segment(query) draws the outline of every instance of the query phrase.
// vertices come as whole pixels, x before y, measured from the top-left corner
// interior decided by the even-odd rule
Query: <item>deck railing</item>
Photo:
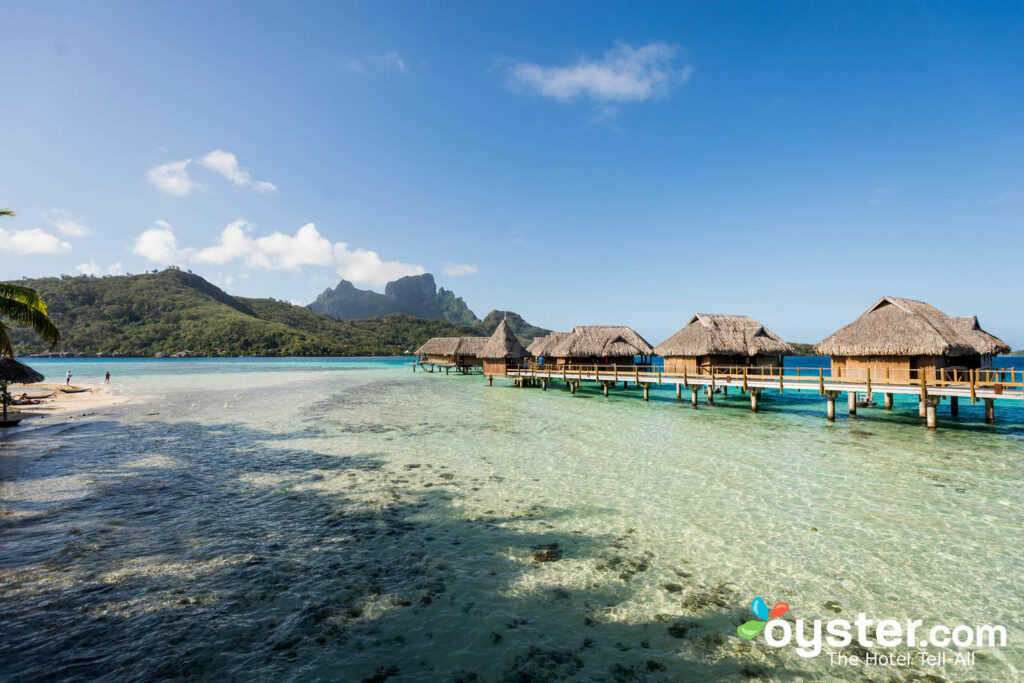
[[[691,378],[702,384],[708,381],[767,381],[778,382],[781,389],[784,383],[807,383],[809,389],[814,383],[824,392],[824,384],[850,384],[865,385],[869,393],[873,386],[881,387],[886,385],[921,386],[924,394],[928,387],[958,386],[970,389],[972,397],[977,389],[991,389],[998,395],[1004,390],[1024,390],[1024,371],[1013,368],[990,368],[976,369],[954,368],[892,368],[883,370],[867,368],[823,368],[760,366],[704,366],[692,369],[666,371],[662,366],[651,365],[547,364],[526,363],[509,369],[510,374],[515,375],[521,370],[535,377],[554,379],[572,380],[629,381],[660,384],[665,381],[674,383]]]

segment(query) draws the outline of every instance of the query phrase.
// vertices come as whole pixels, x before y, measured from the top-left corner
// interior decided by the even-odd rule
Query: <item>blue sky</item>
[[[536,324],[561,330],[575,324],[629,324],[657,344],[699,311],[752,314],[789,340],[815,342],[855,317],[883,293],[923,299],[954,315],[977,313],[985,327],[1018,348],[1024,346],[1024,219],[1024,7],[1019,3],[412,3],[105,2],[101,3],[5,3],[1,8],[0,204],[19,215],[0,221],[0,277],[144,271],[173,263],[208,277],[232,293],[307,302],[343,277],[376,289],[395,275],[428,271],[482,315],[492,308],[514,309]]]

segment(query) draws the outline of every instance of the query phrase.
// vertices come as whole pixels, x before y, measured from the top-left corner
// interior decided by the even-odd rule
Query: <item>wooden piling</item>
[[[856,401],[857,399],[857,391],[847,391],[848,399],[848,406],[850,415],[856,415],[857,409]]]
[[[952,396],[950,399],[950,413],[952,417],[957,417],[959,412],[958,407],[958,397]]]
[[[988,398],[984,398],[985,418],[986,423],[992,423],[995,421],[994,412],[994,399]]]
[[[891,410],[893,406],[893,393],[884,393],[884,408],[887,410]]]

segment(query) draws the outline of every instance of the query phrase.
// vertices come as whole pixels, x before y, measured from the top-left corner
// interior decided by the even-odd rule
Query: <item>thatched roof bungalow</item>
[[[490,376],[505,376],[508,367],[516,365],[529,355],[504,319],[498,325],[493,334],[487,340],[477,355],[482,361],[484,374]]]
[[[732,366],[766,366],[781,367],[782,361],[781,356],[793,353],[792,347],[754,318],[748,316],[698,313],[692,317],[685,327],[654,348],[654,354],[665,358],[665,372],[694,373],[709,372],[711,367]]]
[[[1004,342],[981,329],[976,316],[951,317],[933,306],[916,300],[885,296],[878,300],[860,317],[831,335],[815,346],[816,353],[830,356],[833,374],[839,372],[845,375],[864,374],[870,368],[872,377],[880,379],[888,375],[891,379],[916,380],[921,376],[915,371],[923,370],[933,376],[938,369],[952,367],[974,369],[990,366],[992,356],[1011,350]]]
[[[481,365],[479,354],[488,338],[484,337],[455,337],[443,338],[431,338],[415,351],[422,363],[453,364],[461,368]]]
[[[527,349],[531,356],[544,359],[544,363],[560,365],[599,364],[635,364],[637,356],[646,359],[653,353],[653,348],[643,337],[627,326],[577,326],[569,333],[555,333],[536,339]]]

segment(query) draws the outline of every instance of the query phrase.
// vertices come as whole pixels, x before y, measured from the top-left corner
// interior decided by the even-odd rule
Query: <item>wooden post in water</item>
[[[985,416],[985,421],[988,423],[992,423],[995,421],[994,412],[994,399],[988,398],[984,398]]]
[[[926,402],[926,424],[929,429],[935,429],[937,426],[937,411],[938,397],[930,397]]]
[[[649,398],[649,393],[650,383],[642,383],[643,395],[643,400],[648,402]]]
[[[604,397],[608,397],[609,395],[609,386],[607,382],[603,382],[602,384]]]
[[[824,392],[827,403],[827,409],[826,414],[829,421],[835,421],[835,402],[840,392],[831,390]]]
[[[957,417],[959,412],[958,407],[958,397],[953,395],[950,399],[950,413],[952,417]]]
[[[847,391],[848,399],[848,406],[850,415],[856,415],[857,409],[856,401],[857,395],[857,391]]]
[[[493,386],[493,376],[488,376],[488,384],[489,386]]]
[[[681,399],[682,385],[678,383],[676,385],[676,398],[677,400]]]
[[[542,391],[546,391],[547,385],[547,380],[541,380],[541,385]]]
[[[691,402],[693,409],[698,407],[698,385],[693,385],[688,387],[691,392]]]
[[[891,410],[893,406],[893,393],[884,393],[884,408],[887,410]]]
[[[753,388],[749,391],[750,397],[751,410],[756,413],[758,410],[759,397],[761,392],[761,388]]]

